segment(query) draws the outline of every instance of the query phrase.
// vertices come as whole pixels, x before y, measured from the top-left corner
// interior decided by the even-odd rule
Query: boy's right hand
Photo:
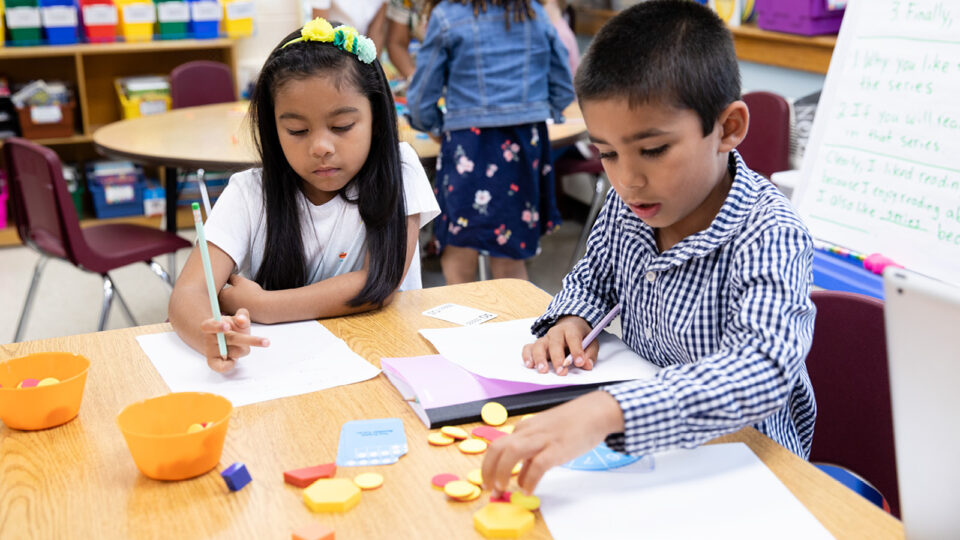
[[[525,346],[522,351],[522,358],[526,367],[537,370],[541,373],[547,373],[552,365],[557,375],[566,375],[571,365],[586,370],[591,370],[596,360],[599,349],[599,343],[596,339],[585,350],[582,346],[582,341],[591,330],[589,323],[581,317],[569,315],[563,317],[542,337],[533,343]],[[571,358],[570,364],[565,364],[568,352]]]
[[[203,352],[207,359],[208,366],[215,371],[225,373],[234,369],[236,360],[249,354],[251,346],[265,347],[269,346],[269,339],[249,335],[251,324],[249,313],[245,308],[240,308],[234,316],[223,316],[219,322],[212,318],[206,320],[201,323],[201,330],[203,334]],[[218,332],[224,332],[227,349],[227,357],[223,359],[220,355],[217,337]]]

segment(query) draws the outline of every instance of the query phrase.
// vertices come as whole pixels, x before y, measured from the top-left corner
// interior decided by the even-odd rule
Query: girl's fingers
[[[229,331],[231,326],[227,320],[217,321],[212,318],[202,321],[199,327],[203,333],[213,333]]]
[[[243,346],[248,347],[250,346],[265,347],[269,346],[269,339],[257,336],[253,336],[248,334],[236,332],[228,332],[226,335],[226,340],[229,346]]]
[[[220,373],[226,373],[235,368],[235,361],[232,359],[224,359],[217,356],[208,356],[207,358],[208,366],[213,370]]]

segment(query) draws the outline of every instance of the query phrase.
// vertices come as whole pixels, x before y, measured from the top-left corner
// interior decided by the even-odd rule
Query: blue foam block
[[[231,465],[221,472],[222,477],[231,491],[237,491],[241,489],[246,485],[251,482],[252,479],[244,464],[238,462]]]

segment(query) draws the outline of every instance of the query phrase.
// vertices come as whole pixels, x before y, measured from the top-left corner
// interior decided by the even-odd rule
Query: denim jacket
[[[503,7],[489,5],[475,18],[473,6],[441,1],[431,12],[424,42],[417,55],[417,67],[407,94],[410,125],[416,129],[434,133],[478,127],[506,126],[540,122],[550,118],[562,122],[562,111],[574,98],[567,53],[544,9],[538,2],[530,2],[536,19],[519,22],[511,20],[509,31],[506,27]],[[436,105],[441,97],[445,97],[445,114]]]

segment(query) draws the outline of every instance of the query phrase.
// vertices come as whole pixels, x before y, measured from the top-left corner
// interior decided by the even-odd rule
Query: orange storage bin
[[[225,398],[214,394],[197,392],[182,392],[169,394],[134,403],[123,409],[116,419],[138,469],[146,476],[160,480],[181,480],[201,475],[216,467],[220,459],[233,405]],[[187,431],[192,424],[212,423],[205,428],[192,433]]]
[[[22,430],[40,430],[64,424],[78,415],[90,362],[83,356],[65,352],[46,352],[10,359],[0,363],[0,420],[10,428]],[[60,379],[58,384],[17,389],[17,385],[25,379],[41,380],[50,377]]]

